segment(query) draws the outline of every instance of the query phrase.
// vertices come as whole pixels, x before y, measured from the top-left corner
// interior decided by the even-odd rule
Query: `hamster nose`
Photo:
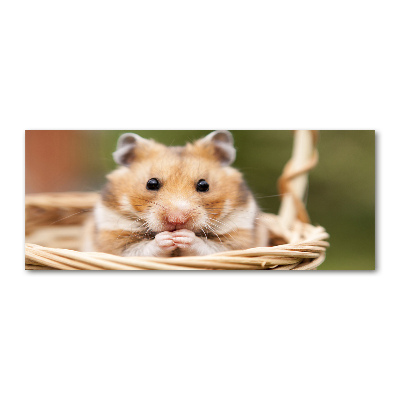
[[[168,212],[167,216],[166,214],[166,219],[168,223],[173,224],[183,224],[185,223],[189,220],[189,216],[187,212],[178,211],[174,211],[172,212]]]

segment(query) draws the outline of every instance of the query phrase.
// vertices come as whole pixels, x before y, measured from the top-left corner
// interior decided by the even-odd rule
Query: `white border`
[[[399,397],[398,372],[399,347],[398,340],[399,269],[395,251],[398,247],[398,128],[399,64],[397,56],[399,29],[394,1],[368,5],[362,1],[316,2],[199,2],[68,2],[68,6],[60,3],[20,1],[3,5],[1,32],[6,32],[2,67],[2,193],[1,224],[2,262],[0,292],[2,322],[0,352],[1,377],[0,396],[5,399],[146,399],[308,399],[394,399]],[[22,265],[24,129],[64,129],[377,129],[377,189],[377,272],[269,273],[45,273],[25,272]]]

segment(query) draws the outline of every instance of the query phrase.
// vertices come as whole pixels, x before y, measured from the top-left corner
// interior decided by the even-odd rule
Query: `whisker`
[[[83,210],[73,214],[66,217],[64,217],[48,225],[52,225],[57,223],[63,220],[67,219],[71,217],[82,213],[91,211],[91,209],[85,209],[87,210]]]
[[[221,235],[226,237],[226,235],[229,235],[233,241],[237,242],[238,240],[233,237],[229,232],[224,233],[226,234],[221,234]],[[214,223],[208,222],[211,224],[215,227],[217,228],[219,227],[213,224]],[[235,232],[235,230],[231,231],[234,232]]]
[[[259,196],[255,195],[254,197],[258,199],[270,198],[275,197],[279,197],[283,196],[288,195],[291,193],[289,192],[287,193],[273,195],[263,196]]]
[[[231,232],[234,233],[238,231],[239,229],[236,225],[236,229],[233,228],[227,224],[220,221],[218,221],[214,219],[212,219],[214,222],[213,226],[215,226],[220,229],[221,227],[221,225],[225,225],[225,227],[229,229],[229,232],[227,232],[228,235],[230,231]],[[216,222],[219,225],[215,225]]]
[[[203,228],[200,228],[201,230],[204,234],[207,240],[208,240],[208,237],[206,233]]]
[[[144,202],[154,204],[164,209],[166,208],[162,205],[158,203],[151,200],[139,197],[130,197],[133,199],[138,199],[144,201]]]
[[[210,225],[206,224],[206,227],[212,231],[217,237],[219,240],[221,244],[223,244],[219,236],[213,229]]]

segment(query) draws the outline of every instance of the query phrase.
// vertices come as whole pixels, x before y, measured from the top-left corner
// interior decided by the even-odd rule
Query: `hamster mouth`
[[[187,229],[190,230],[187,226],[187,224],[167,224],[169,225],[165,225],[165,228],[164,226],[165,231],[169,231],[171,232],[183,229]]]
[[[164,224],[162,230],[155,232],[154,231],[155,235],[159,233],[169,231],[167,232],[172,232],[184,229],[194,232],[196,236],[201,237],[208,237],[212,235],[208,233],[207,233],[203,230],[198,230],[194,227],[192,226],[188,226],[188,224]]]

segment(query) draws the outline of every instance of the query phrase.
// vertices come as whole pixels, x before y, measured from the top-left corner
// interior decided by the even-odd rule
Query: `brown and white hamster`
[[[159,257],[204,255],[231,250],[244,249],[266,244],[266,236],[256,230],[256,221],[260,211],[240,172],[230,166],[236,157],[232,134],[228,131],[214,131],[202,139],[182,147],[169,147],[151,140],[145,139],[134,133],[123,134],[118,140],[117,149],[113,154],[114,161],[121,166],[106,177],[108,181],[102,192],[101,199],[95,207],[91,233],[91,250],[123,256],[155,256]]]

